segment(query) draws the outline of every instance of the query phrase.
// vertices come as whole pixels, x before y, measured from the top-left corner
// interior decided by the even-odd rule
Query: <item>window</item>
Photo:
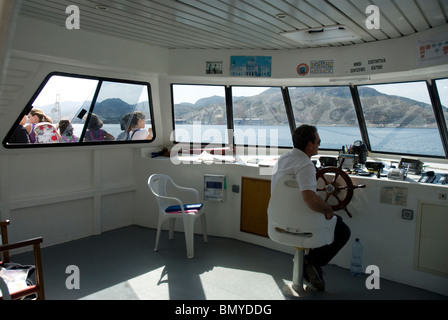
[[[303,124],[313,125],[317,127],[321,141],[320,149],[335,149],[340,150],[342,146],[350,146],[355,140],[362,140],[353,101],[349,87],[341,86],[333,86],[331,87],[292,87],[288,88],[296,126]]]
[[[341,147],[348,147],[356,141],[364,139],[372,152],[438,157],[445,157],[444,149],[425,80],[417,82],[369,85],[353,87],[343,86],[288,87],[202,85],[180,84],[172,84],[173,114],[174,131],[171,140],[180,143],[207,145],[212,147],[234,143],[238,146],[269,147],[293,147],[291,130],[303,124],[309,124],[317,127],[322,141],[319,149],[330,150],[341,150]],[[443,115],[448,122],[448,79],[435,80],[442,104]],[[360,97],[353,97],[352,93],[358,93]],[[233,132],[229,132],[227,128],[233,128]],[[202,149],[193,147],[194,151]]]
[[[439,79],[435,81],[440,100],[442,107],[442,112],[443,112],[446,124],[448,124],[448,79]]]
[[[172,87],[174,127],[174,131],[171,139],[177,142],[186,143],[215,144],[219,145],[228,144],[227,125],[227,117],[225,95],[225,86],[197,85],[183,85],[173,84]]]
[[[155,133],[152,124],[152,110],[150,102],[150,95],[149,84],[136,82],[60,74],[51,74],[46,80],[25,109],[5,139],[4,145],[8,147],[20,147],[50,145],[68,145],[102,143],[124,143],[152,141]]]
[[[234,132],[235,145],[264,146],[291,146],[291,133],[288,122],[284,101],[280,87],[240,87],[234,86],[232,89]]]
[[[444,156],[444,152],[426,83],[423,81],[419,82],[401,83],[362,86],[358,87],[361,104],[367,127],[371,148],[374,151],[405,154],[425,155],[432,156]]]

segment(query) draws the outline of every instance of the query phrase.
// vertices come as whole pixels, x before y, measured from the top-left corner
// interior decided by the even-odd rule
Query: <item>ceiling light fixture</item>
[[[284,13],[279,13],[275,15],[276,20],[277,19],[281,19],[279,20],[283,19],[286,19],[287,17],[288,16]]]
[[[94,7],[98,10],[102,11],[106,11],[110,8],[108,6],[104,5],[97,5]]]
[[[316,28],[312,28],[304,30],[299,30],[291,31],[280,33],[281,35],[297,42],[304,45],[315,45],[330,44],[342,42],[353,41],[360,39],[360,36],[345,26],[339,25],[334,26],[328,26]]]

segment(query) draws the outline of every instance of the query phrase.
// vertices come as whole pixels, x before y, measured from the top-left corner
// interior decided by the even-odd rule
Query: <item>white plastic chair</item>
[[[198,191],[193,188],[182,187],[176,184],[171,177],[163,174],[152,174],[148,180],[148,187],[155,196],[159,207],[159,214],[157,230],[155,247],[154,251],[157,251],[160,237],[162,224],[169,219],[169,239],[173,239],[173,232],[176,219],[182,219],[183,221],[186,245],[187,253],[187,258],[194,258],[194,228],[195,220],[200,217],[201,220],[204,242],[208,242],[207,236],[205,210],[200,200]],[[194,201],[187,203],[176,197],[168,195],[167,190],[168,184],[171,184],[174,189],[191,195]]]
[[[294,255],[293,278],[292,283],[285,284],[282,290],[284,295],[293,298],[303,298],[311,295],[311,291],[304,287],[303,280],[303,264],[304,250],[323,246],[332,243],[334,239],[334,231],[337,220],[335,216],[331,220],[326,220],[324,215],[313,211],[306,205],[301,194],[298,184],[294,175],[284,175],[277,180],[273,193],[271,196],[268,208],[268,234],[271,240],[286,245],[294,247]]]

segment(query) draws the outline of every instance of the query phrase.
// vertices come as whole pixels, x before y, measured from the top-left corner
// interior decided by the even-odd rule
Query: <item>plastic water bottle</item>
[[[362,246],[358,238],[357,237],[354,243],[353,242],[352,251],[351,270],[351,274],[354,276],[358,276],[362,274]]]

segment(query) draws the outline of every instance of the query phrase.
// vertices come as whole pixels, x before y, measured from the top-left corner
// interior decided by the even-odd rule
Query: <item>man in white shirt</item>
[[[318,149],[321,141],[316,127],[308,125],[302,125],[295,130],[293,137],[293,150],[281,156],[276,163],[271,180],[271,193],[273,193],[273,189],[278,178],[284,175],[295,175],[303,198],[306,205],[312,210],[325,215],[325,219],[330,219],[335,215],[332,209],[316,192],[317,187],[316,176],[316,169],[310,158],[318,153]],[[351,233],[349,227],[343,222],[341,217],[336,214],[337,220],[334,235],[334,242],[319,248],[311,249],[305,257],[305,269],[304,278],[319,290],[325,290],[325,283],[323,279],[321,267],[327,264],[340,250],[347,243]]]

